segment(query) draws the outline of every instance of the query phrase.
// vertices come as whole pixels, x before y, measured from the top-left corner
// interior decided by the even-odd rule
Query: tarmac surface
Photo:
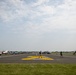
[[[44,60],[38,59],[40,60],[36,59],[38,60],[35,59],[31,60],[21,60],[24,58],[28,58],[28,56],[35,56],[35,54],[22,54],[18,55],[10,55],[0,56],[0,63],[62,63],[60,64],[64,63],[71,64],[76,64],[76,56],[64,56],[62,57],[57,55],[45,54],[43,56],[53,59],[54,60]]]

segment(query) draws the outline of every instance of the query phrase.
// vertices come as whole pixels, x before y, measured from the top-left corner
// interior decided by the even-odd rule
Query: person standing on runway
[[[39,58],[42,58],[42,52],[40,50],[39,54]]]
[[[61,58],[63,55],[62,50],[60,53]]]

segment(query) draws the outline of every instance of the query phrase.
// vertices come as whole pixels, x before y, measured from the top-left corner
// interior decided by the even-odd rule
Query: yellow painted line
[[[29,56],[25,58],[22,58],[22,60],[37,60],[35,59],[44,60],[54,60],[54,59],[44,56]]]
[[[35,58],[22,58],[22,60],[33,60]]]

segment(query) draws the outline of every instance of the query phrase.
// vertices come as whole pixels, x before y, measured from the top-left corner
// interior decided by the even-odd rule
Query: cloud
[[[4,1],[0,3],[0,15],[2,20],[6,22],[7,20],[8,22],[18,18],[20,18],[24,16],[27,16],[28,14],[28,6],[23,3],[23,1],[19,0],[9,0],[5,1],[5,0]]]
[[[1,47],[2,45],[4,49],[4,44],[7,49],[7,47],[11,49],[12,49],[11,45],[12,43],[13,48],[16,48],[16,46],[20,49],[22,50],[23,48],[28,50],[28,49],[30,50],[34,49],[33,50],[39,49],[40,50],[48,50],[59,49],[57,50],[66,49],[76,49],[75,43],[76,39],[75,40],[76,36],[76,0],[0,0],[0,28],[2,32],[1,33]],[[26,45],[26,48],[25,47]]]
[[[31,3],[30,5],[25,2],[27,1],[21,0],[9,0],[5,1],[5,0],[1,2],[0,5],[0,16],[3,21],[8,23],[12,21],[13,23],[16,19],[16,21],[18,20],[22,20],[24,18],[23,22],[25,22],[21,24],[24,24],[20,26],[16,29],[14,26],[13,30],[17,31],[16,30],[20,31],[19,30],[23,32],[23,31],[28,33],[29,31],[30,35],[32,33],[36,34],[34,33],[40,33],[51,32],[58,29],[62,29],[64,30],[66,29],[70,31],[70,30],[75,32],[76,28],[76,0],[64,0],[63,3],[60,4],[56,6],[52,4],[50,6],[49,3],[51,3],[52,0],[51,1],[49,0],[36,0],[36,1]],[[26,20],[28,21],[25,21]]]
[[[51,31],[53,29],[63,29],[72,30],[73,31],[74,30],[75,32],[76,26],[76,13],[75,15],[76,11],[76,1],[74,0],[66,0],[68,1],[65,0],[63,4],[59,5],[56,7],[51,8],[56,12],[51,13],[53,14],[50,13],[50,15],[48,12],[49,16],[50,17],[44,17],[42,22],[41,25],[42,26],[44,26],[40,28],[44,29],[43,28],[47,31],[50,30]],[[47,9],[46,11],[46,8],[44,12],[47,14]],[[49,7],[51,7],[50,5]]]
[[[49,0],[37,0],[37,2],[36,2],[31,6],[39,6],[47,2],[49,2]]]

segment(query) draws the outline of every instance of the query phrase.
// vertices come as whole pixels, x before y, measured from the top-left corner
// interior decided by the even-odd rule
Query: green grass
[[[0,64],[0,75],[76,75],[76,64]]]

